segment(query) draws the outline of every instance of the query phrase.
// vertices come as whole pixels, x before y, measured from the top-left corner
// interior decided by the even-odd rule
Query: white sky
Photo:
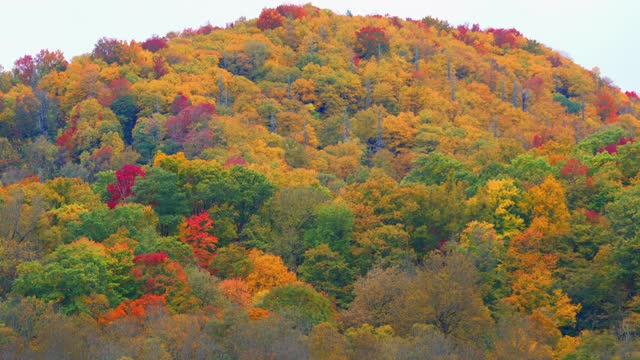
[[[479,23],[481,27],[515,27],[526,36],[570,55],[576,62],[589,69],[598,66],[603,74],[624,90],[640,91],[640,28],[640,1],[636,0],[412,0],[377,1],[315,0],[313,5],[343,14],[348,10],[357,15],[386,14],[420,19],[428,15],[447,20],[451,25]],[[207,23],[221,26],[240,17],[256,18],[263,7],[274,7],[282,3],[304,4],[309,1],[289,0],[253,0],[224,2],[216,0],[0,0],[0,65],[9,71],[16,59],[26,54],[35,54],[41,49],[62,50],[67,58],[91,51],[96,41],[103,36],[127,40],[143,40],[154,34],[160,35],[190,27],[196,28]]]

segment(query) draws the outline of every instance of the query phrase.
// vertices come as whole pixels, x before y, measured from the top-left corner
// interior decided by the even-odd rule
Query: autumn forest
[[[283,5],[264,9],[257,19],[240,18],[223,28],[207,25],[152,37],[142,42],[107,38],[98,39],[91,52],[68,60],[59,50],[45,50],[19,58],[12,69],[0,69],[0,359],[640,359],[640,142],[633,141],[640,129],[640,96],[620,89],[596,69],[584,69],[560,53],[512,29],[450,24],[437,18],[403,19],[390,15],[356,16],[339,14],[312,6]]]

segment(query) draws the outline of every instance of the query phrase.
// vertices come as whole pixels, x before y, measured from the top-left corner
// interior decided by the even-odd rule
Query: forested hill
[[[596,70],[585,70],[564,56],[513,29],[456,26],[431,17],[416,20],[385,16],[348,16],[309,6],[286,5],[263,10],[258,19],[239,19],[222,29],[210,25],[154,37],[140,43],[106,38],[98,40],[92,52],[68,61],[61,52],[46,50],[17,59],[14,68],[0,73],[0,355],[4,358],[304,359],[385,358],[499,359],[636,359],[640,357],[640,143],[635,143],[640,100],[635,92],[622,92]]]

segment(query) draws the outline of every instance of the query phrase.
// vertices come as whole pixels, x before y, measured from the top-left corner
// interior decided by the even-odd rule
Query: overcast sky
[[[343,14],[348,10],[357,15],[387,14],[418,19],[428,15],[447,20],[451,25],[480,23],[481,27],[515,27],[527,37],[543,43],[570,56],[576,62],[589,69],[598,66],[603,74],[624,90],[640,91],[640,42],[638,38],[640,34],[640,0],[433,0],[429,1],[409,0],[377,1],[315,0],[313,5]],[[107,1],[73,0],[0,0],[0,64],[6,70],[11,69],[15,60],[26,54],[35,54],[41,49],[62,50],[67,58],[91,51],[96,41],[103,36],[127,40],[143,40],[154,34],[160,35],[190,27],[196,28],[207,23],[221,26],[240,17],[256,18],[263,7],[274,7],[282,3],[304,4],[309,1],[285,0],[281,1],[162,0],[111,0]]]

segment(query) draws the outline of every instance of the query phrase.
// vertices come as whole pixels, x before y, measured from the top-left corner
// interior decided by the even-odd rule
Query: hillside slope
[[[514,30],[452,25],[431,17],[415,20],[386,16],[345,16],[311,6],[286,5],[264,10],[257,20],[240,19],[223,29],[207,26],[151,38],[141,43],[102,38],[91,53],[67,61],[61,53],[47,50],[20,58],[12,71],[0,73],[0,237],[1,352],[29,357],[65,351],[92,357],[320,357],[329,348],[336,358],[449,356],[453,358],[582,358],[588,354],[634,358],[640,332],[640,233],[637,225],[640,200],[640,145],[633,140],[639,125],[640,98],[633,92],[623,93],[607,80]]]

